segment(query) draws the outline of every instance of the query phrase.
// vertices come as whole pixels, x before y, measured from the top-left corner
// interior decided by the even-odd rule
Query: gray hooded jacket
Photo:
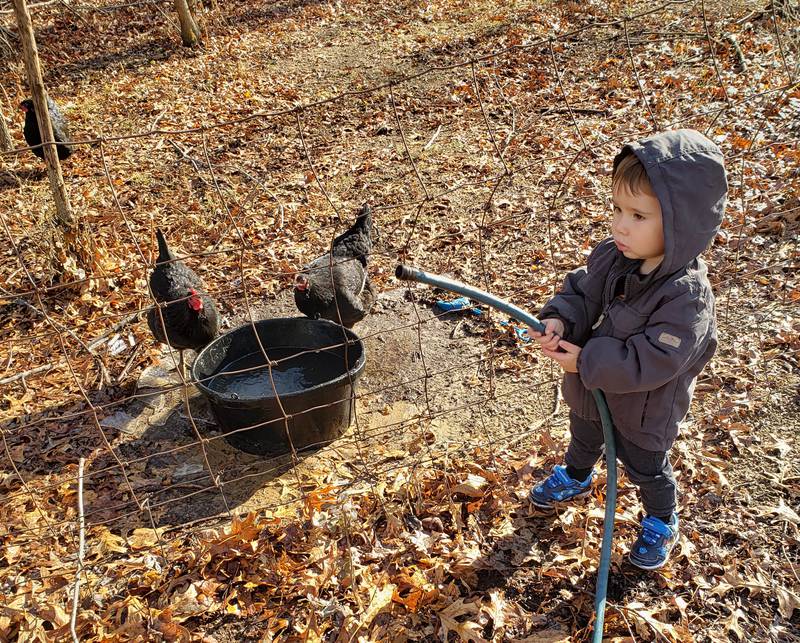
[[[605,393],[616,428],[638,447],[653,451],[668,451],[678,433],[678,425],[688,411],[697,375],[716,351],[717,341],[714,297],[707,276],[707,266],[699,257],[719,229],[726,201],[727,183],[721,152],[716,145],[694,129],[665,132],[626,146],[614,161],[614,168],[627,154],[635,154],[644,167],[661,206],[664,236],[664,260],[647,276],[637,273],[642,260],[626,259],[609,237],[592,251],[586,266],[568,273],[561,291],[540,311],[539,319],[558,318],[566,324],[564,339],[583,347],[578,360],[578,373],[565,373],[562,389],[566,403],[585,419],[600,419],[590,389],[600,389]]]

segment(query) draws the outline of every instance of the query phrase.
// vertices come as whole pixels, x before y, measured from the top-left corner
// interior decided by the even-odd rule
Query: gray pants
[[[648,514],[660,517],[670,516],[676,508],[677,485],[669,458],[668,452],[650,451],[642,449],[623,436],[614,428],[617,457],[624,465],[628,478],[639,488],[642,505]],[[602,425],[599,421],[587,420],[570,411],[570,428],[571,438],[565,458],[566,464],[577,469],[590,469],[602,455],[604,443]]]

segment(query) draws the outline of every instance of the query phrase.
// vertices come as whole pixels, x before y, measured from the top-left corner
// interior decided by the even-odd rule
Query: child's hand
[[[559,364],[565,372],[578,373],[577,363],[578,357],[582,349],[578,346],[562,340],[557,342],[557,349],[550,349],[542,346],[542,351],[544,355],[559,363]],[[559,347],[561,350],[557,350]]]
[[[543,334],[529,327],[529,335],[536,340],[539,345],[544,349],[548,349],[553,351],[557,350],[559,340],[563,336],[565,329],[562,321],[554,318],[550,318],[541,321],[545,327],[545,333]]]

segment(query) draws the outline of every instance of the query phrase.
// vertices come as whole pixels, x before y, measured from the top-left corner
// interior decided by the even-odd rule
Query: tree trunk
[[[56,227],[61,234],[65,253],[74,257],[79,267],[86,268],[91,262],[92,251],[90,239],[82,233],[78,222],[72,211],[66,190],[56,149],[47,103],[47,93],[43,82],[37,47],[30,16],[25,0],[12,0],[23,47],[23,56],[40,132],[50,185],[56,208]],[[63,260],[67,258],[62,256],[58,270],[63,273]]]
[[[12,141],[7,125],[4,115],[0,111],[0,151],[6,151],[11,150],[13,146]]]
[[[183,44],[188,47],[193,47],[202,46],[201,34],[201,30],[190,9],[188,0],[174,0],[175,8],[177,12],[181,28],[181,33]]]

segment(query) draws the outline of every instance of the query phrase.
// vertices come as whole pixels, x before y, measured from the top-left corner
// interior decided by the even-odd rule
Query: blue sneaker
[[[581,498],[590,494],[593,481],[596,476],[596,471],[592,471],[585,481],[581,482],[573,479],[567,474],[566,467],[562,465],[556,465],[549,477],[532,488],[528,497],[529,501],[535,506],[544,509],[554,509],[554,503]]]
[[[673,514],[668,525],[658,518],[647,515],[642,522],[640,534],[630,550],[629,559],[632,564],[644,570],[655,570],[665,565],[672,549],[678,541],[678,514]]]

